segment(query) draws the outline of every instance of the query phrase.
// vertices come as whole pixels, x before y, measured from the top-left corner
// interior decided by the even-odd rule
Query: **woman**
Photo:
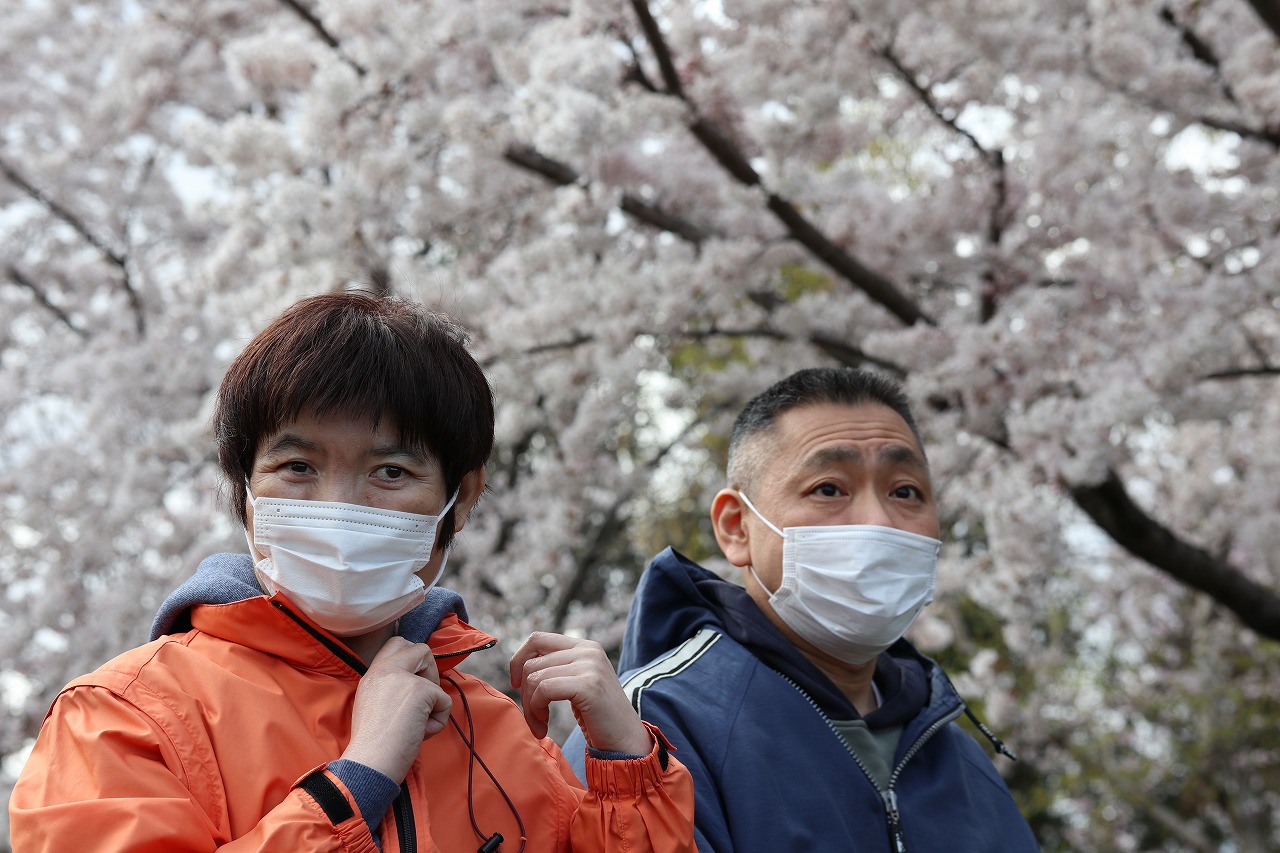
[[[249,344],[223,377],[215,418],[220,463],[249,543],[250,555],[213,555],[164,602],[152,628],[152,640],[70,684],[55,700],[11,798],[11,840],[16,853],[73,849],[124,851],[289,850],[414,851],[692,850],[692,787],[686,770],[668,754],[661,734],[634,714],[600,645],[552,634],[533,634],[511,659],[511,685],[520,691],[523,711],[493,687],[455,667],[497,641],[470,625],[458,594],[436,588],[454,535],[462,530],[485,485],[484,463],[493,443],[493,406],[488,383],[451,323],[404,300],[347,292],[306,299],[290,308]],[[585,791],[546,734],[549,702],[570,700],[590,744]]]

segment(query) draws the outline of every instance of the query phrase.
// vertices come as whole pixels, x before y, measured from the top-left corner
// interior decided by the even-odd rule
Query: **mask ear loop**
[[[449,720],[468,749],[470,754],[468,765],[468,804],[471,822],[475,833],[483,842],[477,853],[493,853],[498,850],[504,838],[496,832],[488,836],[480,829],[475,817],[473,796],[474,784],[474,764],[478,762],[503,798],[519,826],[521,844],[517,853],[523,853],[527,842],[525,826],[519,813],[510,797],[475,749],[473,740],[474,734],[474,725],[467,698],[457,682],[449,674],[442,677],[453,686],[461,700],[471,737],[464,734],[453,714],[449,715]]]
[[[250,525],[245,525],[245,536],[248,546],[251,560],[256,564],[258,561],[255,552],[255,546],[253,531]],[[256,500],[251,490],[248,478],[245,476],[244,483],[246,495],[250,508],[256,507]]]
[[[763,516],[756,508],[745,493],[739,490],[738,494],[741,499],[752,512],[765,524],[773,531],[785,539],[784,532]],[[769,593],[771,598],[778,593],[776,590],[770,590],[761,580],[755,570],[753,564],[748,564],[747,568],[759,586],[764,590]]]
[[[772,530],[780,536],[785,538],[784,530],[780,529],[761,514],[753,504],[744,492],[739,491],[738,495],[746,505],[756,516]]]
[[[452,542],[446,547],[444,556],[436,575],[430,584],[423,584],[428,589],[433,588],[440,580],[443,574],[452,550]],[[449,511],[454,505],[460,491],[460,487],[454,493],[436,518],[436,536],[439,532],[439,526]],[[437,537],[433,535],[433,540],[432,550]],[[428,555],[428,562],[430,559],[430,555]]]

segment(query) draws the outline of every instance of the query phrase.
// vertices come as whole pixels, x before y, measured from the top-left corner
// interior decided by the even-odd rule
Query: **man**
[[[742,572],[742,586],[725,581],[669,548],[655,558],[640,581],[627,624],[620,664],[625,688],[643,719],[660,726],[695,779],[695,837],[701,853],[795,850],[834,851],[1032,851],[1037,845],[987,754],[952,721],[968,711],[939,666],[918,653],[902,635],[933,594],[940,528],[924,450],[905,396],[896,385],[870,372],[809,368],[782,380],[749,402],[733,424],[728,461],[729,487],[718,492],[710,507],[715,536],[726,558]],[[575,732],[565,750],[575,760],[581,736]]]
[[[496,639],[468,624],[460,596],[437,587],[452,543],[485,489],[484,465],[495,435],[490,386],[451,322],[402,299],[336,292],[301,301],[275,320],[233,362],[221,384],[215,416],[220,461],[251,553],[213,555],[165,601],[152,627],[152,640],[70,684],[56,697],[10,800],[13,851],[327,851],[401,853],[412,851],[691,851],[693,786],[657,730],[638,719],[598,643],[534,633],[510,660],[511,685],[521,694],[523,709],[486,683],[456,669],[462,659],[495,646]],[[580,783],[546,733],[549,702],[568,700],[599,754],[586,763]]]

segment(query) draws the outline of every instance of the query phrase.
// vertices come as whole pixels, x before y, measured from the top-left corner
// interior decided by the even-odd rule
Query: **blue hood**
[[[151,641],[167,634],[190,630],[190,612],[195,606],[229,604],[265,594],[259,585],[251,557],[247,554],[220,553],[212,555],[201,561],[194,575],[172,592],[162,604],[154,620],[150,633]],[[461,596],[453,591],[436,587],[431,590],[422,604],[400,618],[398,634],[413,642],[425,642],[449,613],[457,613],[462,621],[467,622],[467,613]]]
[[[626,626],[618,669],[623,674],[645,665],[706,627],[722,632],[750,650],[763,663],[798,684],[832,719],[855,719],[860,717],[849,701],[821,670],[800,652],[763,613],[742,587],[722,579],[669,547],[653,558],[639,581]],[[900,640],[877,659],[875,681],[885,702],[865,719],[870,728],[901,724],[915,717],[929,701],[931,674],[937,665],[917,652],[907,640]]]

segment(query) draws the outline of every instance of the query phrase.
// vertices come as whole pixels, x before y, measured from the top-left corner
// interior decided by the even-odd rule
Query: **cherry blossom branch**
[[[1242,368],[1230,369],[1208,373],[1201,377],[1204,380],[1224,380],[1254,377],[1268,377],[1280,375],[1280,367],[1263,366],[1254,368]]]
[[[578,334],[566,340],[541,343],[519,351],[490,356],[480,361],[481,366],[486,370],[501,361],[547,353],[569,351],[586,344],[595,342],[595,336],[588,334]]]
[[[1240,106],[1233,89],[1222,73],[1221,60],[1211,46],[1186,24],[1178,20],[1170,8],[1166,6],[1160,10],[1160,18],[1177,30],[1194,57],[1211,70],[1221,89],[1224,97],[1236,107]],[[1260,129],[1238,122],[1202,116],[1191,119],[1212,128],[1265,142],[1280,149],[1280,125]],[[1280,36],[1280,4],[1277,0],[1268,2],[1253,2],[1254,7],[1269,26]],[[1267,21],[1267,13],[1272,15],[1274,20]]]
[[[768,208],[786,229],[789,235],[856,288],[908,325],[920,322],[932,325],[934,321],[889,279],[865,266],[852,255],[837,245],[802,214],[792,202],[766,189],[759,176],[739,147],[712,122],[700,114],[683,89],[671,52],[645,0],[632,0],[632,4],[658,65],[665,88],[657,93],[674,97],[683,102],[690,112],[689,130],[725,170],[743,185],[764,190]],[[633,72],[631,77],[657,92],[638,67]]]
[[[1247,0],[1265,24],[1280,38],[1280,0]]]
[[[907,374],[906,369],[895,363],[872,356],[853,345],[829,335],[815,333],[806,337],[806,342],[817,348],[842,365],[849,367],[859,367],[870,364],[904,379]],[[760,338],[782,341],[792,340],[791,336],[777,330],[765,328],[748,328],[740,329],[713,327],[702,330],[685,330],[674,336],[699,340],[719,338]]]
[[[1170,114],[1186,122],[1235,134],[1241,137],[1266,143],[1275,148],[1280,148],[1280,127],[1269,127],[1259,128],[1247,125],[1242,122],[1205,115],[1185,113],[1157,99],[1141,94],[1123,82],[1111,79],[1100,71],[1094,63],[1091,50],[1086,45],[1086,74],[1096,82],[1117,92],[1126,98],[1155,112]]]
[[[1187,586],[1205,593],[1233,612],[1245,625],[1264,637],[1280,641],[1280,595],[1247,577],[1238,570],[1215,558],[1206,551],[1184,541],[1148,515],[1133,502],[1116,472],[1110,470],[1105,480],[1097,485],[1071,487],[1070,492],[1077,505],[1119,544],[1132,554],[1168,574]]]
[[[901,365],[869,355],[854,345],[835,337],[815,332],[803,340],[845,366],[854,367],[870,364],[904,378],[908,373]],[[656,331],[637,330],[637,335],[648,335],[658,338],[664,337],[695,340],[708,340],[722,338],[759,338],[780,341],[792,341],[796,338],[780,331],[763,327],[743,328],[722,328],[713,326],[705,329],[686,329],[676,332],[668,330]],[[565,340],[543,343],[513,353],[491,356],[481,361],[481,366],[486,370],[499,361],[556,352],[570,351],[580,346],[596,342],[595,335],[579,334]]]
[[[82,220],[67,208],[49,196],[25,178],[5,160],[0,159],[0,173],[53,216],[68,226],[120,271],[122,287],[134,316],[136,331],[141,337],[145,332],[145,315],[139,294],[133,283],[127,256],[113,249],[90,229]]]
[[[634,484],[617,495],[599,522],[587,533],[588,545],[578,557],[575,570],[557,604],[552,619],[552,631],[563,631],[572,604],[581,600],[583,589],[593,573],[597,571],[605,559],[610,547],[627,528],[629,519],[622,513],[626,506],[635,496],[637,489]],[[647,483],[648,478],[642,475],[653,471],[672,450],[683,442],[692,431],[709,417],[722,411],[728,406],[720,405],[711,407],[699,417],[692,419],[679,433],[638,467],[631,483]]]
[[[640,201],[629,194],[624,194],[619,208],[639,220],[697,245],[709,235],[702,229],[653,205]],[[516,165],[536,173],[561,186],[583,183],[584,179],[571,166],[543,155],[530,145],[508,145],[503,158]],[[829,336],[813,335],[808,341],[837,361],[848,366],[871,363],[892,371],[901,376],[906,372],[899,366],[870,357],[859,349]],[[719,334],[746,336],[763,336],[786,339],[781,333],[758,329],[746,331],[730,332],[715,331],[685,333],[697,337]],[[567,342],[541,345],[525,352],[526,356],[554,349],[572,348],[592,340],[592,336],[580,336]],[[761,305],[768,310],[772,305]]]
[[[637,220],[680,237],[696,246],[710,236],[706,230],[664,210],[659,206],[645,201],[629,193],[624,193],[619,204],[620,209]],[[508,162],[535,173],[560,186],[579,185],[585,187],[590,183],[570,166],[543,155],[532,146],[525,144],[511,144],[505,150],[503,156]]]
[[[31,279],[20,271],[16,266],[9,264],[6,270],[7,276],[14,284],[27,290],[32,293],[37,302],[50,312],[71,331],[77,335],[83,340],[87,340],[89,335],[86,330],[76,325],[69,315],[62,309],[51,302],[46,293]]]
[[[1189,48],[1196,59],[1211,69],[1228,101],[1238,105],[1234,92],[1228,81],[1223,78],[1220,58],[1209,44],[1205,41],[1188,25],[1178,20],[1173,10],[1167,5],[1160,8],[1159,17],[1165,22],[1178,31],[1184,44]]]
[[[339,40],[335,37],[315,14],[298,0],[279,0],[279,2],[294,13],[315,32],[317,36],[360,76],[365,76],[367,70],[360,64],[346,55]]]
[[[988,214],[985,237],[989,247],[997,249],[1002,239],[1009,215],[1006,209],[1008,201],[1008,183],[1006,161],[1002,149],[989,150],[969,131],[959,125],[956,116],[943,109],[933,96],[930,87],[921,84],[913,71],[907,68],[889,43],[877,48],[878,53],[906,86],[913,91],[931,114],[953,132],[965,138],[977,153],[993,170],[993,200]],[[980,297],[980,320],[985,323],[995,316],[1000,288],[994,263],[995,251],[982,274],[983,288]]]

